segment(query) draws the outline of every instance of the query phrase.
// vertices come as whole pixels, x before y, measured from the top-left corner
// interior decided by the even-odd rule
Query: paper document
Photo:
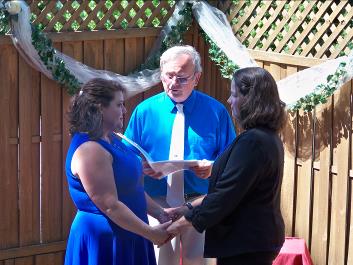
[[[213,163],[213,161],[203,160],[171,160],[157,161],[153,161],[151,157],[149,155],[143,148],[133,141],[124,135],[120,133],[115,133],[116,135],[130,144],[136,148],[141,154],[145,159],[152,169],[157,172],[160,172],[165,176],[178,171],[190,169],[191,167],[205,165],[209,164],[209,165]]]

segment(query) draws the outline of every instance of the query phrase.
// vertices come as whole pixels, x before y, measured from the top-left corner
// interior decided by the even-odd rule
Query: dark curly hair
[[[233,76],[233,84],[237,92],[237,96],[239,97],[238,106],[239,113],[237,118],[239,123],[244,130],[259,126],[263,126],[278,132],[283,127],[285,120],[285,104],[280,100],[276,82],[270,73],[264,69],[259,67],[250,67],[241,69],[235,72]]]
[[[99,78],[94,78],[83,85],[82,89],[72,99],[68,114],[68,117],[70,125],[70,134],[72,135],[77,132],[87,132],[92,139],[97,139],[101,137],[103,132],[102,122],[103,122],[101,107],[107,107],[114,98],[114,93],[119,90],[125,94],[125,89],[120,83],[110,80]]]

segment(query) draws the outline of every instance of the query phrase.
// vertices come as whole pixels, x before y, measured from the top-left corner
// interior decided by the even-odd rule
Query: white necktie
[[[173,125],[171,139],[169,156],[169,160],[184,160],[184,150],[185,118],[183,110],[183,104],[176,104],[177,111]],[[176,207],[182,205],[184,202],[184,171],[180,171],[168,175],[168,180],[166,202],[172,207]]]

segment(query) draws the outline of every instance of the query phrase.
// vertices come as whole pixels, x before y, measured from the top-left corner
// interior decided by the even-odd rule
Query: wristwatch
[[[190,202],[186,202],[182,205],[185,206],[190,210],[192,210],[194,208]]]

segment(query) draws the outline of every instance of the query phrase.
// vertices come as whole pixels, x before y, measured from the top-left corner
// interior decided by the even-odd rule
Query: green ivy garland
[[[52,41],[42,32],[39,26],[33,26],[31,23],[32,31],[32,43],[46,67],[51,72],[54,79],[66,88],[67,92],[71,95],[75,94],[79,89],[82,84],[67,69],[63,60],[55,56],[55,50],[52,45]],[[327,98],[331,96],[338,87],[340,79],[343,75],[347,74],[347,70],[345,69],[346,63],[342,62],[339,66],[334,74],[327,77],[327,83],[318,85],[313,92],[299,99],[296,103],[289,107],[293,110],[303,109],[305,111],[310,111],[318,104],[327,102]],[[139,71],[145,69],[155,69],[159,67],[159,58],[164,51],[173,45],[182,43],[182,36],[189,28],[192,22],[192,3],[187,3],[184,9],[179,12],[182,18],[162,42],[161,48],[152,57],[139,67]],[[202,30],[201,35],[210,47],[208,52],[211,60],[220,68],[221,75],[225,78],[232,79],[233,73],[240,67],[229,59],[225,54]],[[12,16],[4,9],[0,9],[0,33],[4,34],[8,32],[10,19],[14,17],[16,20],[17,15]]]
[[[318,85],[313,92],[299,99],[296,103],[288,107],[292,110],[297,110],[302,109],[308,112],[312,111],[316,105],[326,103],[328,97],[332,96],[337,89],[340,81],[341,77],[347,74],[346,66],[346,62],[341,62],[338,67],[334,74],[327,76],[327,83]]]
[[[46,37],[46,35],[40,30],[38,26],[31,25],[32,31],[32,44],[36,49],[41,60],[49,71],[51,72],[54,79],[55,80],[65,87],[69,95],[74,95],[80,88],[81,84],[74,75],[72,75],[66,67],[63,60],[55,56],[55,50],[52,45],[52,41]]]
[[[76,77],[72,75],[66,67],[63,60],[55,56],[55,50],[52,45],[52,41],[46,37],[46,35],[41,31],[40,27],[31,25],[32,31],[32,44],[37,51],[39,56],[44,64],[51,73],[53,77],[57,82],[65,87],[69,95],[74,95],[80,88],[82,84],[78,81]],[[161,49],[149,60],[141,66],[139,70],[147,69],[155,69],[159,67],[159,60],[161,53],[176,43],[181,43],[183,33],[187,31],[191,24],[192,20],[192,4],[187,3],[184,9],[178,13],[184,17],[177,24],[176,26],[172,27],[172,31],[162,42]]]
[[[6,34],[9,30],[9,14],[5,9],[1,9],[0,12],[0,33],[1,35]]]
[[[209,58],[219,67],[221,74],[224,78],[231,79],[232,79],[234,72],[240,68],[240,67],[227,57],[225,53],[211,40],[203,30],[200,30],[201,35],[204,39],[209,45],[210,46],[208,52],[209,54]]]

